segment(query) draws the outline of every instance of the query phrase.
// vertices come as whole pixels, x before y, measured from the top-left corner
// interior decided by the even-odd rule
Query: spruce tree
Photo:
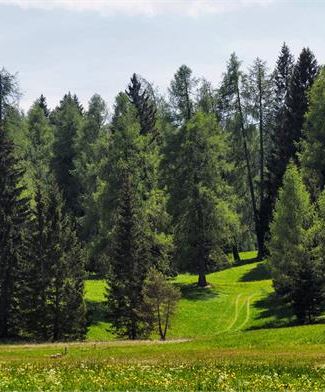
[[[131,102],[135,107],[137,111],[137,116],[139,120],[140,124],[140,134],[144,135],[149,134],[155,136],[156,132],[155,126],[156,124],[156,109],[154,103],[153,103],[147,90],[143,87],[139,78],[135,73],[132,77],[127,91],[126,92]]]
[[[120,336],[125,336],[132,339],[138,338],[146,334],[146,327],[141,316],[138,312],[142,304],[142,290],[146,274],[151,262],[150,257],[151,231],[148,225],[147,204],[151,187],[150,178],[144,174],[144,168],[150,168],[151,164],[149,160],[150,156],[147,152],[146,145],[147,137],[141,134],[135,106],[130,102],[126,94],[118,96],[117,104],[112,126],[112,136],[109,141],[107,157],[102,167],[102,179],[104,186],[99,199],[101,220],[100,225],[101,245],[109,262],[108,285],[108,314],[114,331]],[[123,97],[127,98],[126,102]]]
[[[277,60],[275,69],[273,73],[273,104],[272,125],[270,135],[270,152],[267,157],[266,162],[265,189],[265,197],[261,209],[261,213],[263,216],[265,236],[269,236],[269,227],[272,218],[272,214],[277,196],[278,190],[282,182],[282,177],[286,167],[288,160],[282,158],[286,155],[285,150],[287,148],[288,138],[287,129],[285,125],[286,105],[286,101],[288,96],[294,61],[293,57],[287,45],[284,42],[279,56]]]
[[[75,143],[77,135],[82,124],[82,109],[76,97],[68,93],[63,98],[58,106],[51,115],[51,121],[54,127],[53,157],[51,161],[51,169],[54,173],[55,179],[59,187],[63,194],[66,210],[75,216],[82,216],[82,209],[79,202],[81,189],[78,179],[74,176],[76,152]]]
[[[58,187],[54,185],[43,186],[37,186],[31,231],[29,261],[28,267],[25,272],[26,297],[24,301],[24,312],[26,316],[26,330],[29,335],[38,340],[52,340],[50,341],[81,339],[85,334],[85,305],[83,297],[84,291],[84,255],[68,216],[64,212],[62,198]]]
[[[277,294],[287,303],[291,306],[293,311],[296,316],[299,323],[303,323],[306,321],[311,321],[313,316],[317,313],[315,305],[319,296],[319,285],[318,287],[315,271],[315,264],[312,256],[311,247],[311,233],[313,221],[313,212],[309,196],[297,167],[291,163],[286,170],[283,181],[283,186],[280,190],[279,194],[279,198],[276,204],[273,221],[271,225],[271,238],[269,246],[270,252],[270,261],[273,284]]]
[[[313,84],[319,69],[314,55],[309,48],[303,48],[293,69],[289,85],[288,94],[286,98],[286,111],[284,119],[284,125],[287,129],[286,152],[281,158],[288,163],[291,158],[296,162],[298,161],[297,153],[300,139],[301,139],[305,113],[307,112],[308,104],[308,94],[310,89]]]
[[[158,120],[158,115],[155,103],[155,97],[153,94],[151,86],[142,77],[133,74],[126,93],[131,103],[136,111],[136,115],[139,123],[143,144],[141,154],[143,154],[143,182],[145,189],[146,213],[149,225],[151,240],[151,251],[152,259],[156,267],[167,272],[170,267],[170,256],[172,249],[172,237],[170,233],[170,217],[167,212],[167,195],[165,190],[159,182],[160,170],[161,152],[160,145],[161,139],[159,138],[160,132]]]
[[[45,117],[49,118],[50,114],[50,111],[47,105],[46,99],[44,95],[42,93],[41,95],[37,101],[38,104],[41,109],[42,109],[45,116]]]
[[[126,166],[120,173],[121,179],[121,185],[118,206],[114,220],[114,224],[110,248],[110,270],[108,280],[108,289],[107,294],[109,314],[109,320],[114,330],[118,336],[125,336],[131,339],[141,338],[147,334],[147,325],[143,317],[140,312],[143,302],[143,295],[142,293],[144,282],[150,262],[150,253],[147,223],[146,222],[137,193],[132,182],[132,175]]]
[[[273,132],[272,137],[272,148],[270,157],[267,166],[268,171],[266,183],[267,189],[267,197],[264,204],[264,213],[266,222],[270,222],[278,191],[282,183],[284,173],[288,164],[292,158],[298,164],[298,149],[303,133],[304,117],[308,107],[308,93],[316,77],[318,70],[317,62],[312,52],[307,48],[303,49],[295,65],[292,67],[292,57],[285,44],[282,48],[275,72],[275,115]]]
[[[309,96],[309,109],[305,117],[304,136],[301,146],[300,162],[301,162],[303,176],[314,199],[317,197],[324,188],[325,184],[325,126],[324,122],[325,114],[325,102],[324,98],[325,92],[325,70],[322,69],[311,89]]]
[[[29,215],[29,200],[23,196],[24,188],[21,184],[24,172],[19,166],[17,159],[14,156],[14,145],[8,140],[1,125],[0,128],[0,250],[0,338],[6,338],[17,335],[20,331],[20,325],[21,273],[25,260],[25,236],[24,234]]]
[[[20,306],[22,295],[22,279],[21,272],[26,261],[25,244],[25,235],[26,223],[29,218],[29,200],[23,196],[25,190],[22,184],[24,172],[20,166],[18,160],[15,155],[15,146],[9,139],[4,127],[12,100],[17,93],[15,77],[3,69],[0,72],[0,251],[0,338],[5,339],[13,336],[17,336],[21,331],[21,311]]]

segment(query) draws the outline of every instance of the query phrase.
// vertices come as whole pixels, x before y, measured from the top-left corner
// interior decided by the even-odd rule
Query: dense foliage
[[[86,312],[83,296],[84,272],[101,275],[107,282],[106,315],[115,334],[133,339],[148,336],[154,325],[143,309],[149,304],[148,287],[157,276],[148,274],[154,267],[162,280],[181,271],[197,273],[199,287],[209,286],[206,273],[229,267],[227,253],[233,252],[235,263],[240,261],[239,251],[256,248],[260,260],[269,254],[276,293],[293,308],[299,322],[313,321],[323,311],[325,272],[323,257],[324,215],[324,73],[309,48],[304,48],[295,63],[288,47],[284,43],[273,71],[258,57],[246,71],[234,52],[230,57],[219,87],[204,79],[196,78],[189,66],[183,65],[176,71],[165,98],[140,75],[133,74],[127,89],[116,96],[113,115],[109,116],[105,101],[97,93],[90,99],[88,109],[83,108],[76,95],[67,92],[55,109],[50,111],[42,94],[25,115],[16,104],[18,93],[15,77],[3,69],[0,73],[0,238],[0,335],[4,338],[20,336],[43,340],[79,339],[85,335]]]

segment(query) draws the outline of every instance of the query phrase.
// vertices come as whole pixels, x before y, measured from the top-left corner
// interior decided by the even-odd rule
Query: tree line
[[[164,339],[180,293],[167,280],[179,272],[190,272],[198,275],[198,286],[207,287],[207,273],[230,266],[229,253],[233,254],[234,263],[240,261],[239,251],[256,248],[260,261],[268,254],[276,293],[291,306],[300,322],[311,321],[323,311],[325,272],[322,249],[325,221],[323,188],[325,183],[324,133],[325,75],[310,49],[304,48],[295,61],[287,45],[283,44],[274,69],[270,71],[265,62],[258,57],[246,71],[235,54],[231,55],[219,86],[215,89],[209,81],[195,77],[188,66],[183,65],[176,71],[166,97],[139,75],[134,73],[126,90],[117,95],[111,116],[104,100],[96,93],[90,100],[86,111],[75,94],[67,93],[56,108],[50,110],[42,94],[25,115],[16,104],[18,88],[15,76],[2,69],[0,78],[0,339],[19,337],[41,340],[83,339],[89,321],[84,300],[84,278],[91,273],[107,279],[107,318],[115,334],[133,339],[148,336],[156,326]]]

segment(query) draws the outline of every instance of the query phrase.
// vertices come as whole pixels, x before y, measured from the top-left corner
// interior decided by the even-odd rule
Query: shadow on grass
[[[258,261],[261,261],[256,257],[252,257],[254,258],[241,259],[238,261],[234,261],[231,267],[230,268],[234,266],[240,266],[248,264],[254,263]]]
[[[249,282],[256,281],[267,280],[271,278],[270,271],[268,267],[265,263],[258,263],[256,267],[252,269],[242,276],[240,280],[242,282]]]
[[[87,310],[87,322],[88,326],[93,325],[99,324],[101,322],[107,322],[107,306],[105,302],[99,302],[87,300],[86,302]]]
[[[181,290],[182,298],[195,301],[200,300],[207,300],[213,298],[217,296],[217,294],[214,289],[208,286],[203,288],[202,287],[198,287],[197,284],[188,284],[176,283],[176,286]]]
[[[260,312],[256,319],[266,319],[265,323],[259,326],[252,326],[249,330],[261,329],[270,328],[279,328],[292,326],[297,325],[297,323],[293,313],[289,305],[283,302],[275,293],[271,293],[266,297],[255,302],[253,305],[255,308],[260,310]]]

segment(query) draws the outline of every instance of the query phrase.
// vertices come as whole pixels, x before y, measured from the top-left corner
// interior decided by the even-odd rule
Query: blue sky
[[[12,73],[17,72],[22,92],[21,105],[25,111],[42,92],[51,107],[55,107],[67,90],[77,94],[84,106],[93,93],[99,93],[111,106],[116,94],[125,88],[132,73],[137,72],[156,85],[164,92],[177,68],[182,64],[190,66],[197,77],[203,76],[217,85],[230,55],[234,50],[247,66],[258,56],[266,60],[269,66],[273,66],[283,41],[287,42],[294,54],[298,55],[303,46],[310,46],[320,63],[325,63],[325,1],[264,0],[56,0],[0,0],[0,30],[1,64]]]

